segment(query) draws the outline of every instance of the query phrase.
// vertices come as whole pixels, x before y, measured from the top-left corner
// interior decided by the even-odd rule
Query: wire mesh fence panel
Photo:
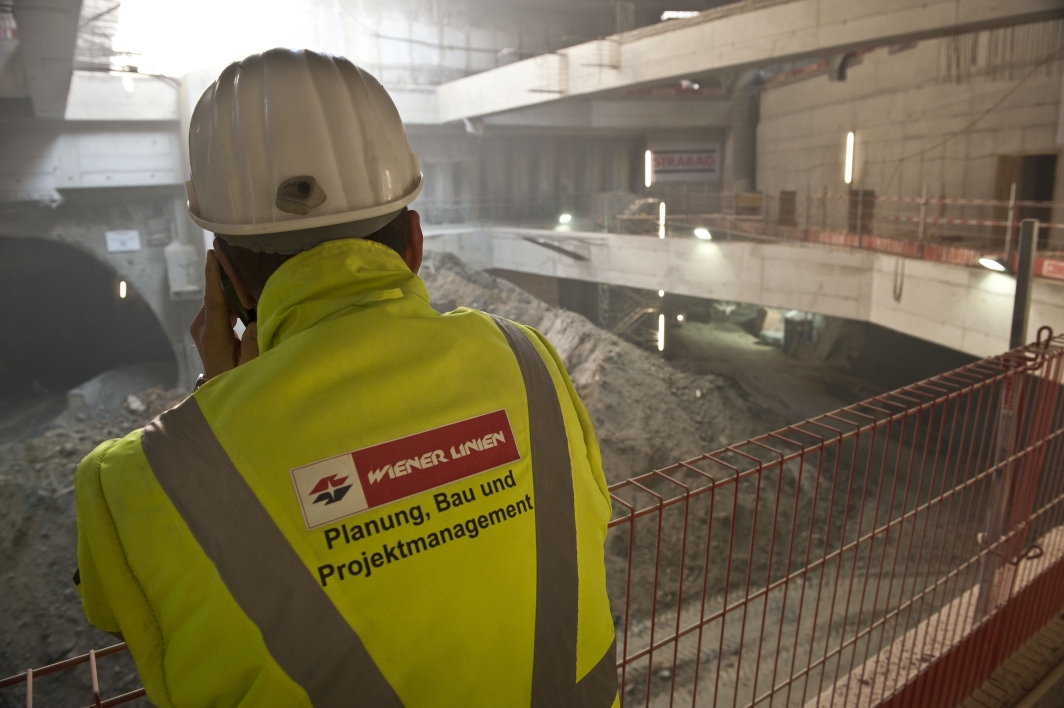
[[[976,687],[1003,658],[1039,627],[1037,608],[1047,621],[1064,603],[1064,586],[1043,580],[1064,564],[1064,477],[1061,473],[1061,434],[1064,430],[1064,407],[1059,396],[1063,340],[1046,337],[1040,343],[613,486],[614,512],[605,551],[617,638],[622,705],[778,706],[879,705],[912,689],[929,670],[957,672],[949,684],[957,701]],[[1031,588],[1029,631],[972,644]],[[979,660],[956,661],[957,650],[978,653]]]

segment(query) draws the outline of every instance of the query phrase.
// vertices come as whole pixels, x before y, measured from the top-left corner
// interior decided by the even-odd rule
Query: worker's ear
[[[423,260],[423,253],[424,237],[420,222],[420,216],[415,210],[408,211],[409,223],[409,233],[407,247],[404,260],[410,269],[414,274],[418,274]]]
[[[255,308],[257,303],[257,298],[252,295],[241,279],[237,274],[228,260],[224,251],[217,246],[219,240],[216,236],[214,243],[214,252],[221,266],[233,284],[236,293],[241,303],[246,309],[250,310]]]

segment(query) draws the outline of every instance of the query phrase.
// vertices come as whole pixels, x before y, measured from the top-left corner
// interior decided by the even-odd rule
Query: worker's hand
[[[222,291],[219,271],[220,265],[213,250],[208,250],[205,271],[205,292],[203,305],[189,329],[204,367],[205,378],[209,379],[255,358],[258,354],[257,323],[253,322],[246,328],[242,339],[237,337],[233,329],[237,318],[235,311],[231,310]]]

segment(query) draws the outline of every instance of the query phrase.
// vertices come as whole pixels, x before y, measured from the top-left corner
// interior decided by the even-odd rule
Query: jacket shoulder
[[[101,473],[105,467],[109,470],[115,467],[116,463],[121,467],[123,462],[128,464],[130,453],[137,453],[140,449],[140,437],[141,431],[139,429],[122,438],[107,440],[101,443],[88,455],[80,462],[75,473],[75,484],[76,488],[90,477],[98,480]]]

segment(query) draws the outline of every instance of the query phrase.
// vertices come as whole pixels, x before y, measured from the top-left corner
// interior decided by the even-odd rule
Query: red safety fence
[[[42,667],[28,670],[20,674],[0,680],[0,689],[11,686],[24,685],[27,708],[34,708],[34,683],[37,678],[57,672],[71,670],[75,667],[87,664],[91,679],[91,702],[87,708],[107,708],[129,702],[146,695],[143,688],[110,698],[102,698],[100,690],[96,659],[126,651],[127,647],[125,642],[97,650],[92,650],[86,654],[74,657]]]
[[[620,232],[662,236],[695,238],[694,229],[706,228],[716,240],[803,241],[856,248],[906,257],[969,266],[977,265],[983,256],[1007,262],[1016,260],[1021,221],[1029,217],[1039,220],[1038,254],[1035,265],[1035,276],[1064,280],[1064,222],[1064,202],[952,198],[925,196],[917,197],[878,195],[873,191],[856,189],[846,194],[781,192],[777,195],[754,193],[720,195],[720,211],[712,213],[686,213],[667,206],[664,230],[657,214],[645,213],[614,217],[613,221]]]
[[[622,703],[626,706],[956,706],[1064,606],[1064,398],[1060,394],[1064,340],[1044,333],[1041,342],[616,485],[607,559],[618,638]]]
[[[955,707],[1064,606],[1064,339],[1042,329],[1038,342],[849,407],[611,486],[614,509],[605,549],[608,581],[617,635],[620,696],[623,706],[930,706]],[[89,662],[96,706],[117,705],[143,694],[136,692],[103,701],[96,687],[95,657],[124,650],[118,645],[0,681],[0,687],[32,683],[35,677]]]

